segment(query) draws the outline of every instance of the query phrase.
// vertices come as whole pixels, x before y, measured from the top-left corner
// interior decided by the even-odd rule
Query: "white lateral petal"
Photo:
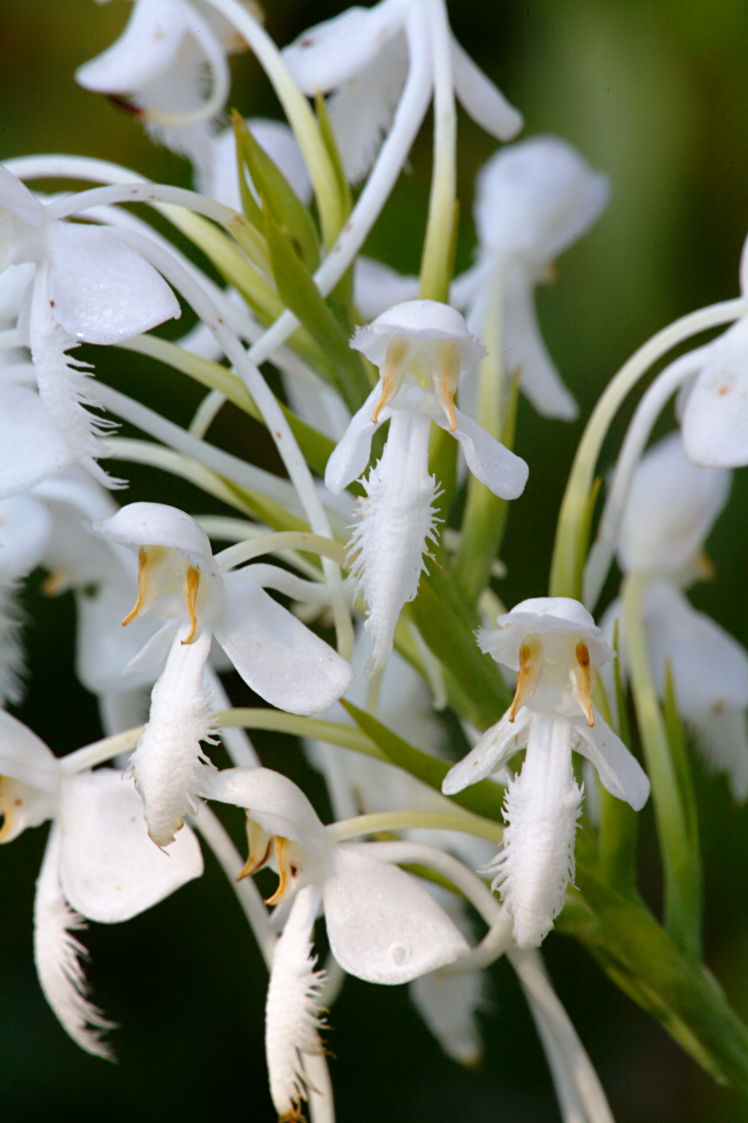
[[[87,953],[71,931],[85,927],[84,919],[70,911],[60,886],[58,868],[61,840],[58,827],[52,826],[37,884],[34,908],[34,955],[40,986],[51,1008],[67,1033],[86,1052],[105,1058],[111,1059],[111,1050],[101,1039],[101,1031],[113,1026],[86,997],[88,988],[80,960]]]
[[[382,139],[389,129],[407,77],[408,57],[404,39],[397,37],[351,80],[338,88],[328,100],[327,106],[330,122],[337,142],[347,179],[355,184],[366,175],[374,161]]]
[[[325,883],[323,893],[325,917],[332,954],[347,972],[366,981],[384,984],[403,983],[450,963],[468,951],[466,942],[456,927],[427,891],[413,878],[395,866],[369,856],[363,847],[344,844],[335,849],[333,874]]]
[[[457,426],[453,434],[460,444],[470,471],[496,495],[505,499],[516,499],[523,492],[529,473],[527,463],[490,436],[483,428],[456,408]],[[446,418],[437,416],[434,421],[449,432],[449,426]]]
[[[584,718],[569,718],[575,735],[574,749],[586,758],[595,768],[602,784],[612,795],[627,802],[636,811],[640,810],[647,801],[650,790],[649,780],[637,760],[617,735],[595,709],[595,726],[589,727]]]
[[[249,567],[243,573],[228,574],[224,581],[224,611],[215,632],[216,638],[246,683],[264,699],[279,708],[303,715],[324,710],[342,695],[351,680],[351,668],[336,652],[252,581]]]
[[[504,301],[503,320],[505,335],[505,362],[508,375],[513,376],[519,369],[521,388],[538,412],[545,416],[570,421],[577,417],[578,409],[575,400],[564,384],[549,355],[538,325],[530,278],[523,267],[518,267],[511,272],[507,282]]]
[[[141,333],[171,318],[179,318],[181,311],[173,292],[160,275],[139,253],[121,241],[110,231],[91,226],[56,222],[51,227],[48,237],[50,270],[49,279],[49,295],[54,317],[71,337],[99,344],[113,344]]]
[[[325,469],[325,485],[334,494],[339,494],[354,480],[360,477],[367,467],[370,455],[372,437],[378,425],[372,422],[372,414],[380,395],[381,390],[377,386],[352,418],[343,436],[330,456]],[[380,423],[384,419],[380,414]]]
[[[460,103],[471,118],[484,130],[498,139],[506,141],[511,139],[519,132],[523,125],[523,118],[520,112],[513,107],[494,84],[476,65],[457,42],[453,39],[451,50],[455,92]]]
[[[100,55],[79,67],[75,75],[77,82],[85,88],[93,91],[124,94],[139,90],[166,70],[175,59],[185,32],[184,4],[174,0],[151,0],[147,3],[136,2],[130,19],[121,37]]]
[[[147,833],[142,802],[129,777],[113,769],[102,770],[73,776],[64,785],[59,820],[62,842],[60,858],[60,878],[65,897],[81,915],[98,922],[113,923],[130,919],[161,901],[188,881],[200,875],[203,867],[201,851],[194,835],[188,827],[181,830],[167,854],[153,844]]]
[[[323,826],[307,797],[290,779],[281,774],[266,768],[230,768],[203,776],[198,793],[205,798],[227,803],[243,808],[268,834],[287,838],[319,853],[326,849],[328,844]]]
[[[514,722],[510,722],[508,710],[496,724],[488,729],[470,752],[447,773],[442,784],[442,792],[446,795],[452,795],[500,770],[504,765],[522,746],[530,718],[530,712],[522,706],[517,713]]]
[[[4,498],[25,491],[72,464],[75,457],[51,419],[37,392],[29,387],[7,381],[0,386],[0,497]]]
[[[0,207],[25,223],[35,227],[40,227],[45,222],[44,208],[24,183],[4,167],[0,167]]]

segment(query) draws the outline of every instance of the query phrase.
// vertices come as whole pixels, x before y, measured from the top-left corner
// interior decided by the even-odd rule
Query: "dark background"
[[[748,7],[740,0],[557,0],[554,4],[462,2],[449,6],[456,36],[526,115],[525,136],[549,131],[565,136],[612,179],[611,206],[587,239],[560,261],[558,285],[540,294],[540,314],[547,341],[586,415],[613,371],[652,333],[682,313],[736,294],[738,261],[746,227],[748,175]],[[272,1120],[262,1054],[264,975],[230,890],[208,862],[208,875],[144,916],[114,930],[95,925],[85,934],[96,1001],[124,1027],[114,1034],[117,1067],[84,1056],[69,1042],[44,1003],[33,970],[30,939],[33,886],[47,830],[42,827],[3,851],[0,957],[0,1077],[5,1118],[100,1120],[225,1119]],[[374,988],[350,979],[333,1012],[328,1040],[341,1120],[376,1123],[390,1115],[435,1123],[488,1118],[524,1123],[558,1118],[540,1047],[511,971],[501,963],[492,974],[492,1014],[486,1018],[486,1059],[480,1070],[466,1073],[442,1056],[408,1003],[405,989]],[[113,159],[162,181],[190,182],[184,162],[150,145],[133,119],[73,84],[73,69],[113,41],[131,6],[75,0],[3,0],[0,4],[0,158],[36,151],[76,152]],[[551,935],[544,948],[552,976],[609,1093],[615,1116],[625,1123],[745,1121],[748,1108],[731,1093],[714,1087],[656,1026],[628,1002],[570,940]],[[706,877],[706,959],[742,1013],[748,1016],[748,831],[745,811],[732,803],[724,783],[696,765]],[[502,592],[507,602],[544,593],[557,506],[581,426],[542,421],[522,404],[519,447],[532,469],[527,493],[512,508],[504,555],[510,573]],[[32,684],[23,717],[61,754],[99,736],[94,703],[70,677],[72,603],[38,598],[38,576],[30,580],[29,608],[39,619],[26,633]],[[745,471],[709,544],[718,578],[694,590],[693,600],[745,643],[748,633],[745,555]],[[426,130],[385,220],[371,240],[370,252],[414,272],[423,225],[429,136]],[[471,178],[494,144],[462,118],[460,188],[464,219],[457,252],[461,268],[472,258]],[[190,387],[178,394],[112,359],[111,379],[130,377],[130,391],[185,421],[200,396]],[[268,27],[281,44],[336,10],[336,5],[295,1],[269,5]],[[233,101],[246,115],[279,113],[257,66],[245,55],[239,59]],[[642,879],[653,902],[658,892],[658,865],[649,810],[643,813]],[[265,763],[293,769],[297,751],[270,737],[264,743]],[[153,495],[135,470],[130,498],[179,499],[171,485]]]

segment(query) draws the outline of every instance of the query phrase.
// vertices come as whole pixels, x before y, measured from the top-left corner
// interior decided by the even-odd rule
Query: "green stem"
[[[663,861],[665,884],[665,927],[679,946],[695,956],[700,953],[702,893],[698,841],[689,825],[689,817],[650,669],[643,615],[643,595],[646,577],[632,573],[625,579],[622,596],[627,653],[634,704],[648,773],[651,781],[656,823]]]

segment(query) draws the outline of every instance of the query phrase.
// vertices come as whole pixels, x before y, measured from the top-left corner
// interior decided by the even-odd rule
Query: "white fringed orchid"
[[[84,407],[96,404],[89,388],[90,374],[85,366],[70,359],[66,352],[81,342],[116,344],[181,314],[177,299],[159,273],[136,251],[122,241],[112,229],[48,218],[44,205],[11,173],[0,167],[0,269],[32,261],[36,267],[19,311],[19,321],[34,364],[15,364],[9,372],[0,366],[0,434],[3,438],[2,466],[7,468],[0,484],[0,495],[9,495],[30,487],[76,461],[106,482],[107,477],[95,462],[102,450],[97,437],[109,424],[93,417]]]
[[[577,602],[568,598],[536,598],[524,601],[497,620],[497,627],[479,632],[479,646],[498,661],[519,673],[513,704],[464,759],[450,770],[443,784],[443,793],[451,795],[499,770],[520,749],[527,748],[521,773],[508,784],[504,812],[506,825],[501,849],[489,870],[514,921],[514,938],[520,948],[539,946],[562,907],[565,892],[574,871],[574,837],[583,794],[572,770],[572,749],[592,763],[605,789],[638,811],[649,795],[649,782],[637,761],[591,703],[591,679],[596,667],[615,657],[589,613]]]
[[[263,590],[251,566],[222,575],[214,561],[207,536],[190,516],[171,506],[145,502],[127,505],[114,516],[95,525],[94,532],[109,540],[137,549],[139,557],[138,598],[124,624],[151,610],[171,621],[160,630],[136,662],[141,665],[166,656],[166,664],[153,690],[149,722],[131,760],[134,779],[144,801],[149,833],[159,846],[169,845],[192,803],[191,796],[207,763],[199,743],[211,739],[210,698],[203,678],[213,636],[246,683],[269,703],[297,714],[324,710],[344,692],[350,680],[350,665]]]
[[[477,177],[474,212],[478,241],[477,262],[475,267],[454,282],[453,301],[465,309],[470,328],[483,338],[487,320],[497,312],[492,305],[499,304],[503,367],[509,376],[521,371],[520,387],[537,410],[545,416],[572,420],[578,415],[575,401],[562,382],[540,335],[532,295],[536,285],[553,279],[555,259],[587,231],[599,215],[608,198],[608,181],[601,173],[595,172],[567,142],[552,136],[540,136],[503,148],[487,162]]]
[[[304,1056],[320,1051],[318,994],[321,980],[311,950],[314,921],[321,908],[332,954],[345,971],[368,982],[399,985],[452,962],[469,950],[465,939],[427,890],[397,866],[377,858],[377,843],[335,842],[335,827],[324,827],[306,796],[287,778],[266,768],[226,770],[202,776],[201,796],[246,808],[250,855],[241,875],[254,873],[271,861],[277,870],[280,884],[268,903],[282,903],[283,933],[274,952],[266,1012],[266,1049],[274,1105],[282,1118],[293,1118],[305,1090]]]
[[[352,536],[350,548],[355,560],[353,568],[367,605],[366,629],[372,642],[371,669],[382,666],[391,649],[394,630],[402,606],[415,597],[429,541],[436,538],[435,502],[439,485],[428,470],[428,440],[432,422],[451,433],[460,444],[470,471],[495,494],[507,499],[516,498],[524,488],[528,473],[527,464],[492,438],[453,404],[459,377],[474,370],[483,350],[467,329],[461,314],[444,303],[428,300],[415,300],[396,305],[354,334],[351,344],[380,369],[380,381],[350,423],[348,429],[327,462],[325,484],[336,495],[363,473],[368,463],[372,437],[378,426],[389,419],[389,429],[382,457],[362,482],[367,496],[359,503],[359,519]]]
[[[366,174],[389,127],[405,85],[412,48],[408,34],[418,34],[427,52],[430,84],[434,83],[437,64],[432,53],[426,13],[417,0],[383,0],[369,8],[354,7],[305,31],[282,52],[285,62],[303,91],[311,96],[334,91],[327,105],[348,178],[355,182]],[[469,115],[490,134],[501,140],[511,139],[522,127],[522,118],[451,36],[448,49],[455,95]],[[408,20],[414,21],[409,31]]]
[[[681,589],[713,571],[702,547],[726,501],[730,487],[730,472],[722,468],[696,466],[688,459],[680,433],[674,433],[650,448],[637,468],[622,517],[617,554],[622,573],[640,575],[645,584],[642,607],[649,663],[658,693],[663,696],[669,667],[680,713],[696,732],[698,743],[711,766],[726,773],[736,800],[748,797],[748,655],[742,646],[710,618],[692,608]],[[622,609],[618,600],[607,611],[604,626],[610,632]],[[621,649],[625,664],[627,651],[625,626],[622,622]]]
[[[75,79],[86,89],[128,99],[156,138],[177,153],[187,155],[197,167],[207,171],[210,162],[212,126],[224,109],[230,86],[230,76],[226,53],[244,49],[244,42],[231,25],[204,0],[135,0],[128,24],[119,39],[100,55],[78,68]]]
[[[86,953],[72,932],[85,926],[85,919],[112,924],[138,915],[202,873],[202,855],[192,831],[184,830],[166,857],[148,838],[140,800],[127,776],[110,768],[69,774],[65,766],[33,732],[8,714],[0,711],[0,842],[11,842],[26,828],[53,821],[36,889],[34,912],[34,953],[40,984],[49,1004],[70,1037],[87,1052],[107,1058],[111,1052],[99,1034],[112,1025],[88,999],[86,982],[79,959]]]

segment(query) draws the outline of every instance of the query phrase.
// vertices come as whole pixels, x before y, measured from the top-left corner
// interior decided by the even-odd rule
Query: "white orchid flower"
[[[477,265],[454,282],[452,300],[465,311],[470,329],[482,337],[488,317],[493,314],[492,303],[498,301],[500,305],[503,368],[511,375],[520,370],[520,387],[542,415],[572,421],[577,415],[576,403],[561,380],[539,332],[533,297],[535,285],[552,280],[554,260],[589,229],[607,202],[609,190],[606,177],[592,169],[567,142],[552,136],[538,136],[497,151],[477,176],[474,212],[478,238]]]
[[[291,780],[266,768],[226,770],[202,776],[201,796],[246,808],[250,856],[241,874],[252,874],[272,860],[280,877],[278,888],[268,903],[283,903],[284,927],[273,957],[266,1013],[266,1049],[273,1101],[281,1118],[292,1118],[305,1089],[304,1056],[321,1050],[318,1033],[320,1014],[318,997],[321,980],[310,948],[317,911],[323,910],[331,953],[346,972],[366,981],[384,984],[402,984],[454,961],[469,949],[458,929],[426,889],[397,866],[377,858],[377,843],[335,842],[334,826],[325,829],[305,795]]]
[[[246,47],[232,25],[203,0],[135,0],[131,17],[120,38],[100,55],[79,67],[75,79],[86,89],[125,99],[134,107],[154,137],[179,154],[186,154],[200,170],[207,171],[210,161],[212,125],[224,109],[230,86],[230,74],[226,54]]]
[[[181,314],[177,299],[159,273],[138,253],[107,228],[49,218],[44,205],[11,173],[0,167],[0,270],[21,263],[34,262],[36,266],[21,316],[30,349],[38,398],[31,387],[31,369],[4,371],[0,365],[0,436],[5,437],[1,465],[10,469],[3,473],[0,495],[6,496],[30,487],[76,461],[104,481],[108,478],[94,461],[102,452],[97,436],[109,423],[93,417],[84,407],[95,404],[87,367],[70,359],[66,352],[81,342],[116,344]]]
[[[348,177],[355,182],[366,174],[389,127],[406,81],[410,57],[405,24],[412,12],[419,21],[424,19],[415,0],[382,0],[370,8],[354,7],[305,31],[283,51],[284,60],[302,90],[310,96],[334,91],[327,105]],[[508,140],[522,127],[522,118],[450,35],[449,51],[455,95],[467,113],[484,129],[498,139]],[[436,65],[429,49],[429,81],[433,84]],[[427,37],[426,24],[418,33]]]
[[[138,598],[123,624],[150,610],[170,620],[136,660],[136,666],[151,664],[168,652],[165,667],[153,689],[149,721],[132,758],[132,772],[144,802],[149,831],[157,845],[168,846],[179,828],[206,764],[199,742],[211,739],[210,699],[203,676],[213,636],[245,682],[270,704],[301,715],[325,709],[344,692],[350,681],[350,667],[338,654],[267,594],[253,575],[257,569],[251,565],[232,573],[221,574],[213,558],[208,537],[188,514],[167,505],[141,502],[122,507],[115,516],[96,524],[93,531],[108,540],[137,549],[139,558]]]
[[[372,640],[371,668],[382,666],[391,648],[394,629],[402,606],[415,597],[429,540],[436,538],[435,500],[439,491],[436,480],[428,471],[428,440],[432,422],[451,433],[460,444],[470,471],[497,495],[510,500],[522,493],[529,472],[525,462],[497,442],[453,404],[459,376],[472,370],[481,357],[482,347],[468,331],[461,314],[444,303],[428,300],[415,300],[396,305],[354,334],[351,344],[380,369],[380,382],[350,422],[348,429],[327,462],[325,484],[336,495],[363,473],[368,463],[372,437],[378,426],[389,419],[389,431],[382,457],[362,482],[367,496],[359,504],[359,519],[351,540],[351,551],[357,557],[353,566],[367,605],[366,629]]]
[[[139,915],[203,872],[201,851],[192,832],[185,829],[166,857],[148,838],[140,800],[129,779],[120,772],[108,768],[71,774],[43,742],[22,723],[4,712],[0,712],[0,811],[3,819],[0,842],[11,842],[26,828],[53,821],[36,889],[34,912],[34,953],[40,984],[49,1004],[70,1037],[87,1052],[104,1057],[112,1055],[100,1032],[111,1025],[88,999],[85,979],[79,958],[86,953],[72,932],[85,926],[84,918],[102,923],[116,923]]]
[[[640,765],[595,708],[591,698],[591,679],[595,669],[615,656],[584,606],[569,598],[536,598],[524,601],[498,619],[496,628],[479,632],[479,646],[498,661],[519,673],[513,704],[464,759],[450,770],[441,789],[449,796],[499,770],[518,750],[527,747],[522,772],[508,784],[504,812],[506,825],[501,849],[489,870],[514,921],[514,938],[520,948],[539,946],[562,907],[565,893],[574,871],[574,837],[583,794],[573,775],[572,749],[592,763],[605,789],[638,811],[649,795],[649,782]]]
[[[748,655],[742,646],[710,618],[692,608],[681,589],[699,578],[711,575],[712,567],[704,552],[704,542],[726,502],[730,487],[730,472],[724,468],[696,466],[688,457],[680,433],[673,433],[655,445],[643,457],[634,474],[619,532],[617,555],[623,574],[641,574],[646,582],[643,595],[643,618],[649,661],[659,695],[664,696],[667,669],[671,674],[679,711],[693,730],[708,764],[727,774],[734,797],[743,801],[748,795]],[[609,607],[602,624],[609,635],[622,612],[618,600]],[[626,631],[619,619],[621,655],[626,665]]]

